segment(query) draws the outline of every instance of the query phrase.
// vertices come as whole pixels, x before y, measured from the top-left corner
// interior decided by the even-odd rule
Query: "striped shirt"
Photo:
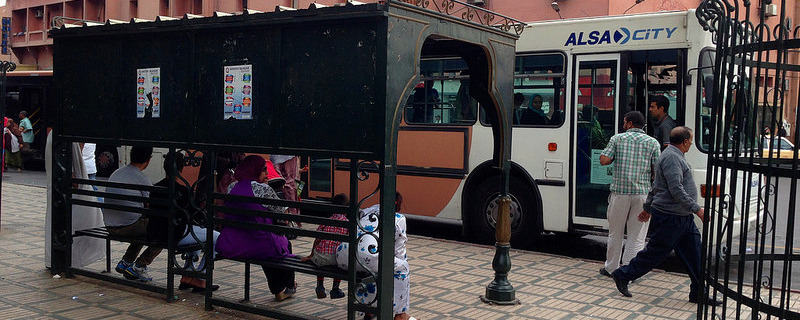
[[[619,194],[647,194],[651,188],[651,173],[660,155],[660,146],[657,140],[647,135],[642,129],[636,128],[631,128],[625,132],[614,135],[610,140],[608,144],[601,154],[614,160],[612,164],[613,168],[613,173],[610,191]]]

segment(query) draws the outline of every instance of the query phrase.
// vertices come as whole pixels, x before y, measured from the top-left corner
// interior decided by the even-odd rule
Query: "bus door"
[[[611,177],[611,166],[600,166],[599,157],[618,125],[620,78],[620,54],[577,55],[573,81],[575,88],[572,107],[574,111],[572,119],[574,140],[573,149],[573,169],[574,193],[572,218],[573,224],[592,226],[607,228],[606,215]]]

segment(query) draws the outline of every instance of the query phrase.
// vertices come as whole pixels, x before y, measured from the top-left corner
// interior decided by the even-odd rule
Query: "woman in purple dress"
[[[280,235],[264,230],[246,229],[229,226],[224,226],[218,239],[217,250],[220,256],[228,258],[277,259],[294,256],[291,252],[291,245],[285,236]],[[230,185],[229,193],[233,195],[267,198],[279,198],[274,190],[265,183],[267,178],[267,161],[259,155],[249,155],[235,168],[234,177],[238,181]],[[296,290],[294,271],[266,267],[262,266],[271,293],[275,295],[277,301],[282,301],[292,296]],[[256,210],[265,210],[273,212],[284,212],[286,208],[279,206],[240,202],[226,201],[225,205],[229,207]],[[225,219],[250,222],[262,224],[273,224],[272,218],[240,215],[225,213]]]

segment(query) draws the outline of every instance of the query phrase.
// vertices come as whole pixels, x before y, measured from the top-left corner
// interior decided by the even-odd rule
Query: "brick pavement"
[[[522,304],[513,306],[499,306],[484,304],[478,298],[493,277],[491,262],[494,251],[493,247],[411,236],[408,245],[409,262],[412,269],[411,314],[421,319],[695,319],[695,305],[687,302],[689,279],[684,275],[654,271],[631,285],[634,298],[624,298],[616,290],[611,280],[598,274],[600,263],[512,249],[512,267],[510,279]],[[46,189],[40,187],[2,183],[2,225],[0,235],[0,319],[181,319],[189,317],[200,319],[262,319],[253,315],[222,308],[212,311],[204,311],[202,295],[178,291],[178,301],[166,304],[162,295],[83,277],[54,279],[44,265],[43,233]],[[273,302],[260,268],[253,268],[251,302],[313,315],[323,319],[345,319],[344,300],[316,299],[314,294],[315,278],[298,273],[298,294],[293,298],[280,303]],[[220,260],[216,264],[215,281],[222,288],[214,294],[233,299],[242,299],[243,265]],[[167,264],[164,253],[151,266],[154,281],[164,286],[167,276],[162,271]],[[301,238],[292,242],[297,254],[305,254],[310,251],[311,239]],[[121,257],[125,244],[112,243],[113,264]],[[104,262],[100,261],[88,267],[98,271],[104,269]],[[326,279],[326,287],[330,289],[330,280]]]

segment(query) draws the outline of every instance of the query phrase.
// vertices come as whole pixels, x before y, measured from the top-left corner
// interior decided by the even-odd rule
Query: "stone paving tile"
[[[486,319],[643,319],[694,319],[695,305],[686,301],[689,280],[686,276],[654,271],[631,285],[634,298],[621,297],[611,280],[598,274],[601,263],[511,249],[512,268],[509,277],[521,304],[509,306],[488,305],[480,301],[479,297],[494,278],[491,262],[494,254],[494,246],[478,245],[411,236],[409,242],[409,259],[412,270],[411,314],[420,319],[453,319],[457,320]],[[177,302],[166,303],[163,295],[84,277],[54,279],[44,267],[43,228],[45,189],[21,185],[3,184],[2,221],[0,228],[0,313],[0,319],[263,319],[259,316],[223,308],[205,312],[203,295],[176,290]],[[316,277],[297,273],[298,291],[294,298],[278,303],[268,291],[263,273],[257,266],[251,269],[251,304],[303,313],[325,319],[346,319],[346,300],[316,299],[314,292]],[[215,283],[222,286],[214,295],[236,301],[243,298],[244,264],[224,260],[215,262]],[[157,286],[166,286],[166,257],[163,253],[153,263],[150,271]],[[309,252],[313,239],[301,238],[293,241],[295,253],[303,256]],[[112,242],[112,263],[116,263],[128,244]],[[105,260],[88,265],[87,270],[101,271],[105,269]],[[744,308],[740,315],[750,317],[749,309]],[[735,309],[729,308],[727,316],[734,316]],[[326,287],[330,289],[330,279],[326,279]],[[344,282],[341,289],[348,290]]]

